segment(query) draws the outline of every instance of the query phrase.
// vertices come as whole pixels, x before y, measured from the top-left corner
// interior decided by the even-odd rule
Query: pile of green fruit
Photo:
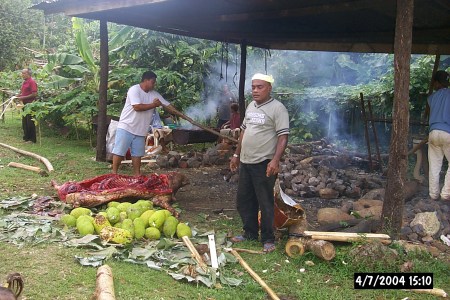
[[[122,244],[130,243],[134,239],[141,239],[158,240],[162,235],[169,238],[186,236],[191,237],[192,233],[191,228],[186,224],[181,222],[166,209],[153,210],[153,203],[149,200],[139,200],[135,203],[125,202],[108,202],[106,210],[94,214],[90,209],[81,207],[73,209],[70,214],[66,214],[61,217],[61,222],[69,227],[75,227],[82,236],[95,233],[99,235],[101,239],[111,242]]]

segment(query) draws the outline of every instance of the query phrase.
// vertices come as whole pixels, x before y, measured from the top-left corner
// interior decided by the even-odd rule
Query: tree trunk
[[[239,105],[240,121],[242,125],[243,119],[244,121],[246,107],[245,102],[245,83],[246,71],[247,49],[247,45],[245,41],[244,41],[240,44],[241,52],[240,74],[239,85]]]
[[[96,139],[96,161],[106,161],[106,148],[107,118],[107,95],[108,73],[109,57],[108,42],[107,20],[101,20],[100,23],[100,78],[99,91],[98,114],[97,141]]]
[[[409,93],[410,71],[410,62],[412,38],[413,10],[414,4],[413,0],[397,0],[397,10],[396,25],[394,45],[394,92],[393,115],[392,131],[389,154],[389,158],[385,198],[382,211],[382,230],[390,235],[393,239],[398,239],[401,227],[404,203],[404,185],[406,181],[407,163],[407,140],[409,125]]]

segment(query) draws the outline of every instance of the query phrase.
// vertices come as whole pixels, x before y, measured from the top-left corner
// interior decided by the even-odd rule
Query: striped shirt
[[[256,164],[268,159],[272,159],[276,151],[277,142],[280,135],[289,135],[289,116],[287,110],[283,104],[277,100],[272,98],[260,105],[253,101],[247,106],[245,117],[241,127],[245,132],[242,140],[240,156],[240,161],[249,164]]]

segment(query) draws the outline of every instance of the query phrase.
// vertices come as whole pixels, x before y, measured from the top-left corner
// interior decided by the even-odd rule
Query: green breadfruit
[[[120,211],[115,207],[110,207],[106,210],[108,221],[112,224],[114,224],[120,221]]]
[[[69,227],[76,227],[76,223],[77,219],[73,216],[69,214],[64,214],[66,215],[61,216],[60,221],[61,222]]]
[[[147,239],[154,240],[159,240],[161,236],[161,234],[159,230],[157,228],[153,227],[147,227],[145,231],[145,236]]]
[[[101,239],[106,241],[108,242],[112,242],[120,244],[126,244],[131,243],[133,238],[131,234],[128,230],[123,229],[110,226],[105,226],[101,231],[99,235]]]
[[[131,234],[133,238],[135,233],[134,230],[134,225],[132,220],[130,219],[126,219],[122,221],[122,225],[121,228],[127,230],[131,233]]]
[[[106,211],[101,211],[97,213],[97,215],[101,215],[105,217],[106,219],[107,217],[107,215]]]
[[[166,217],[166,216],[163,210],[157,210],[159,211],[155,211],[150,217],[148,223],[149,221],[149,226],[159,228],[157,229],[162,229],[162,227],[165,221]]]
[[[128,208],[131,204],[130,202],[123,202],[119,204],[119,206],[118,204],[116,208],[120,210],[122,212],[126,212]]]
[[[137,218],[142,214],[144,210],[143,211],[142,207],[138,204],[135,203],[131,205],[127,208],[127,212],[126,210],[129,219],[133,220]]]
[[[135,239],[140,239],[144,237],[145,233],[145,227],[146,229],[144,222],[140,217],[137,218],[133,220],[134,230],[134,235]]]
[[[119,221],[122,222],[124,222],[122,221],[128,218],[128,217],[126,212],[120,212],[119,217]]]
[[[179,222],[175,217],[171,216],[169,216],[165,221],[163,227],[163,232],[166,237],[168,237],[173,238],[173,237],[177,230],[177,226]]]
[[[100,234],[100,232],[103,228],[107,226],[111,226],[110,222],[108,220],[105,216],[98,214],[94,219],[93,223],[95,231],[98,234]]]
[[[122,222],[118,222],[114,224],[113,227],[120,228],[122,227]]]
[[[94,227],[94,226],[91,220],[92,219],[85,215],[82,215],[77,219],[76,224],[77,229],[81,236],[84,236],[88,234],[93,234],[95,230]]]
[[[149,219],[151,215],[156,211],[153,210],[147,210],[145,211],[141,214],[140,218],[144,221],[146,228],[149,226]]]
[[[187,224],[183,223],[179,223],[177,226],[177,228],[176,233],[178,238],[182,238],[183,236],[192,237],[192,231],[190,227]]]
[[[120,203],[121,202],[113,201],[112,202],[108,202],[107,205],[108,208],[112,207],[116,207],[117,209],[117,207]]]
[[[153,205],[152,201],[148,200],[140,199],[142,200],[139,200],[135,203],[141,206],[143,210],[144,211],[148,210],[153,209]]]
[[[173,214],[169,213],[171,212],[165,209],[161,210],[160,211],[164,212],[165,216],[166,220],[167,218],[168,217],[172,215]]]
[[[76,207],[78,208],[74,208],[70,213],[70,215],[74,216],[77,220],[81,215],[91,215],[92,213],[90,209],[82,207]]]

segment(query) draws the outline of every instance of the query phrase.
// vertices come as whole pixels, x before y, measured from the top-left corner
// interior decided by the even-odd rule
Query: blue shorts
[[[131,148],[131,157],[140,157],[144,156],[145,152],[145,137],[141,136],[135,135],[123,129],[119,128],[116,131],[114,147],[112,153],[119,156],[125,156],[129,148]]]

